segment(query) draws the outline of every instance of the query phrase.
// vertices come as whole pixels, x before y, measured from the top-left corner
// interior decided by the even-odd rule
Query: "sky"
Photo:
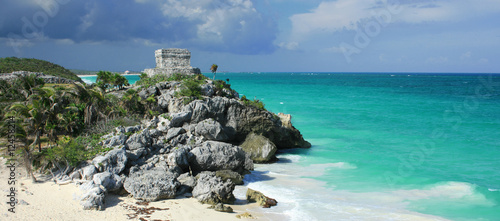
[[[141,71],[155,66],[154,50],[162,48],[186,48],[192,52],[191,65],[207,73],[212,63],[218,64],[220,72],[434,72],[457,73],[500,73],[500,0],[19,0],[0,0],[0,57],[23,57],[47,60],[70,69],[122,71]]]

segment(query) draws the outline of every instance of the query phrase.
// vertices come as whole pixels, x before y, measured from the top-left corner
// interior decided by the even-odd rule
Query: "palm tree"
[[[215,80],[216,73],[218,68],[218,65],[217,64],[213,64],[210,69],[214,75],[213,76],[213,80]]]

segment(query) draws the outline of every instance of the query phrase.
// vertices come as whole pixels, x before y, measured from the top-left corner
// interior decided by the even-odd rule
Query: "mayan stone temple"
[[[171,75],[175,73],[187,74],[190,75],[197,74],[201,74],[200,68],[193,68],[190,64],[191,53],[186,49],[170,48],[168,49],[159,49],[155,51],[156,64],[156,68],[152,69],[145,69],[144,72],[150,77],[161,74],[162,75]]]

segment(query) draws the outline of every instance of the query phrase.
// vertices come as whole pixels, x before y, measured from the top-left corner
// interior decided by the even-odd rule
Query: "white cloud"
[[[497,0],[487,0],[479,2],[471,0],[459,0],[455,1],[445,0],[424,0],[407,2],[382,0],[338,0],[336,1],[323,1],[318,7],[307,13],[295,14],[290,17],[292,24],[292,34],[293,38],[300,39],[315,33],[325,32],[330,33],[345,30],[354,30],[365,23],[371,21],[376,21],[384,25],[395,22],[412,24],[430,22],[461,21],[481,14],[500,13],[500,5]]]
[[[288,50],[297,50],[299,46],[299,43],[297,42],[280,42],[282,43],[278,44],[278,47]]]

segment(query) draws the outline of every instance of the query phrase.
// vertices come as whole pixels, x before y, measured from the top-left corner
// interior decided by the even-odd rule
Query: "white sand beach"
[[[53,182],[49,177],[41,175],[36,176],[39,182],[35,183],[26,178],[24,168],[18,165],[16,168],[16,177],[17,181],[15,187],[17,191],[16,196],[18,202],[15,206],[14,213],[7,211],[11,207],[6,203],[9,199],[10,188],[15,186],[7,184],[10,176],[9,168],[5,165],[6,159],[0,157],[0,184],[2,195],[0,210],[0,220],[14,221],[27,220],[25,221],[34,220],[38,221],[47,220],[61,220],[68,221],[91,220],[122,221],[120,220],[151,220],[192,221],[196,220],[213,221],[246,220],[252,220],[248,218],[236,218],[236,215],[244,213],[250,208],[256,208],[258,204],[230,205],[234,211],[233,213],[223,213],[207,208],[210,206],[201,204],[194,198],[184,198],[164,200],[150,203],[147,205],[138,205],[136,200],[127,196],[108,195],[106,198],[106,207],[104,211],[84,210],[80,204],[78,199],[81,192],[76,184],[59,185]],[[251,213],[255,220],[262,220],[262,214],[257,214]]]

